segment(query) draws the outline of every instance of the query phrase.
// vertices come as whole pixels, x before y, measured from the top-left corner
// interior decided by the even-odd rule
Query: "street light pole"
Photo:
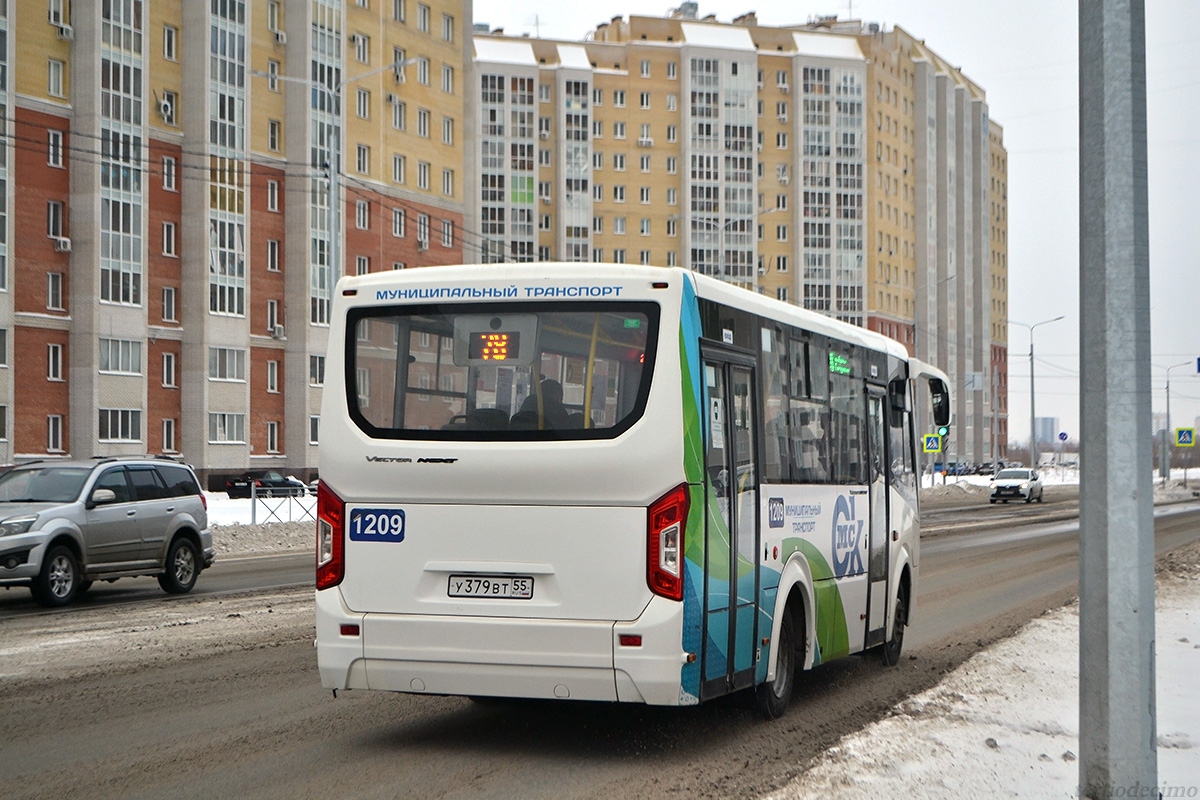
[[[1030,349],[1029,353],[1030,375],[1030,418],[1031,422],[1030,429],[1031,436],[1030,445],[1030,469],[1037,469],[1037,461],[1038,457],[1037,448],[1035,412],[1034,359],[1034,329],[1038,326],[1062,320],[1065,316],[1061,315],[1054,318],[1040,321],[1031,325],[1013,320],[1006,320],[1011,324],[1015,324],[1030,329]]]
[[[1173,446],[1171,425],[1170,400],[1170,370],[1181,367],[1191,366],[1192,361],[1188,361],[1166,367],[1166,416],[1162,446],[1162,453],[1160,461],[1160,472],[1164,486],[1169,478]]]

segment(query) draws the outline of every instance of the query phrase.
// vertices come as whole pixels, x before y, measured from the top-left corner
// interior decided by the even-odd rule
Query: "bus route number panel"
[[[529,600],[533,597],[534,578],[530,576],[469,574],[450,574],[448,581],[448,596],[454,598],[477,598]]]

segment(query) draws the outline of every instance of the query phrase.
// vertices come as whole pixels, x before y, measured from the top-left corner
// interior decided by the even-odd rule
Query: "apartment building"
[[[259,467],[304,473],[315,467],[332,287],[340,275],[462,261],[467,52],[472,24],[470,3],[441,0],[316,0],[304,3],[234,0],[115,0],[103,3],[34,0],[0,5],[1,100],[7,133],[0,169],[0,462],[147,452],[180,455],[212,477]]]
[[[477,182],[469,188],[468,223],[486,239],[486,260],[610,261],[687,267],[889,335],[952,376],[957,392],[949,459],[981,462],[1004,452],[1006,439],[1006,217],[1002,211],[1007,160],[1000,127],[990,121],[984,90],[906,31],[822,17],[794,27],[762,27],[752,12],[727,23],[697,18],[697,4],[687,2],[664,17],[615,17],[578,43],[476,32],[473,50],[476,88],[483,101]]]

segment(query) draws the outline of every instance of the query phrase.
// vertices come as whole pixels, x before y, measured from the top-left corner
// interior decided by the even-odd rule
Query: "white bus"
[[[947,424],[949,404],[946,376],[915,361],[892,339],[680,269],[615,265],[541,263],[427,268],[344,278],[336,286],[320,430],[316,613],[318,663],[324,687],[428,694],[572,699],[684,705],[755,687],[760,707],[772,718],[781,715],[791,696],[794,670],[874,647],[895,664],[911,612],[919,557],[914,400],[932,398],[934,424]]]

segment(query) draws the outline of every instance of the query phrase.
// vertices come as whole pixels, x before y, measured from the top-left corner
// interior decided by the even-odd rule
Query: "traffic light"
[[[945,438],[949,435],[950,430],[949,426],[944,425],[937,428],[937,432],[938,436]]]

